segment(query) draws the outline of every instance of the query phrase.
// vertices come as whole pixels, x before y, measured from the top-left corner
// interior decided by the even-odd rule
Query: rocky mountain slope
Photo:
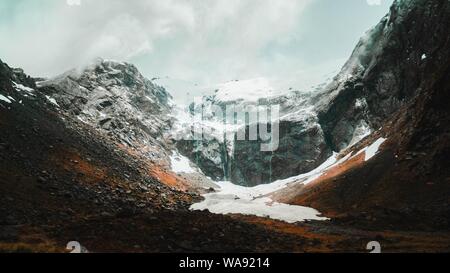
[[[58,192],[58,188],[53,188],[53,183],[62,181],[82,191],[84,186],[89,187],[98,187],[100,196],[103,188],[111,186],[102,182],[119,183],[125,180],[131,183],[127,187],[134,187],[141,188],[143,192],[163,193],[168,197],[187,188],[182,179],[167,173],[167,179],[159,179],[156,170],[163,169],[154,162],[141,157],[131,149],[121,144],[119,140],[104,134],[64,113],[56,103],[55,100],[37,89],[33,79],[26,75],[20,70],[9,68],[6,64],[1,63],[1,120],[2,129],[7,133],[1,135],[2,175],[5,183],[23,183],[32,180],[33,186],[52,190],[56,193],[64,195],[64,192]],[[126,194],[127,188],[117,189],[117,195]],[[160,196],[152,201],[165,203],[164,199],[170,200]],[[83,181],[89,184],[83,185]],[[105,197],[111,198],[111,194]],[[170,206],[167,204],[162,207]]]
[[[260,150],[261,141],[237,141],[229,138],[227,144],[221,146],[217,143],[223,143],[223,137],[215,137],[213,141],[183,141],[177,144],[183,154],[196,161],[205,173],[218,180],[229,180],[235,183],[249,186],[273,182],[313,170],[331,156],[333,151],[338,152],[356,143],[381,127],[385,120],[416,96],[422,83],[434,75],[430,72],[441,68],[448,58],[448,1],[395,1],[388,15],[383,18],[379,24],[365,34],[356,47],[352,55],[340,72],[326,87],[312,92],[294,92],[280,96],[270,96],[270,90],[260,90],[261,100],[256,95],[239,99],[239,95],[227,94],[226,90],[218,90],[217,94],[204,98],[206,108],[216,105],[223,109],[230,104],[240,107],[260,105],[280,105],[280,133],[279,148],[272,152],[265,152]]]
[[[359,42],[352,55],[339,74],[327,88],[314,99],[320,122],[325,133],[328,145],[335,151],[339,151],[349,145],[355,134],[355,130],[367,128],[371,131],[378,129],[383,124],[385,120],[419,93],[422,84],[435,77],[433,72],[442,69],[449,57],[449,31],[448,26],[450,9],[448,1],[431,1],[415,0],[413,1],[395,1],[388,15],[383,18],[380,23],[367,33]]]
[[[0,62],[0,129],[4,132],[0,137],[0,252],[68,252],[66,246],[69,241],[78,240],[89,252],[216,252],[227,253],[235,251],[244,252],[293,252],[366,251],[364,243],[375,238],[386,240],[385,249],[389,251],[416,251],[417,246],[430,251],[445,251],[449,247],[450,237],[444,233],[422,233],[413,235],[406,233],[364,232],[346,229],[345,233],[340,232],[343,228],[321,223],[289,224],[262,218],[216,215],[203,211],[190,211],[188,206],[201,199],[198,195],[186,192],[183,180],[164,170],[123,143],[119,139],[75,118],[56,105],[54,99],[37,89],[34,80],[18,69],[13,69]],[[406,239],[413,244],[406,247],[402,241]]]
[[[163,169],[121,142],[119,138],[110,136],[64,112],[55,104],[55,100],[36,88],[35,81],[18,69],[12,69],[0,61],[0,130],[5,133],[0,134],[0,252],[66,252],[66,246],[69,241],[77,240],[91,252],[206,252],[257,251],[269,252],[278,251],[302,251],[295,242],[310,240],[305,237],[265,229],[262,225],[204,212],[189,212],[189,206],[201,197],[190,192],[186,181]],[[242,244],[242,238],[252,243]]]
[[[323,94],[321,100],[332,102],[321,110],[319,117],[326,122],[324,128],[331,145],[339,146],[348,143],[351,137],[350,133],[362,119],[373,128],[380,128],[362,142],[343,151],[342,156],[354,153],[352,159],[330,170],[308,186],[297,184],[274,195],[284,202],[314,206],[329,215],[353,218],[367,219],[369,223],[379,222],[408,227],[417,226],[431,226],[447,228],[449,224],[450,206],[448,195],[450,191],[449,174],[446,166],[450,163],[449,152],[449,94],[450,32],[446,26],[450,23],[450,5],[448,1],[403,1],[395,3],[390,13],[371,34],[376,38],[369,51],[365,56],[366,66],[353,66],[361,69],[354,78],[339,87],[333,86]],[[367,162],[361,159],[362,155],[354,156],[357,151],[375,141],[379,136],[387,139],[376,157]],[[365,98],[365,110],[362,111],[352,105]],[[355,54],[337,79],[355,62]],[[382,29],[384,34],[373,35]],[[339,118],[332,120],[331,115]],[[361,44],[355,52],[360,51]]]
[[[342,152],[341,157],[351,156],[351,158],[335,166],[307,185],[296,183],[274,194],[274,200],[285,203],[315,207],[337,221],[357,221],[363,225],[400,227],[411,229],[417,228],[426,229],[431,227],[445,229],[449,228],[450,201],[448,195],[450,191],[449,174],[447,166],[450,162],[449,153],[450,136],[448,128],[450,123],[448,106],[450,71],[447,66],[446,70],[436,71],[435,81],[422,83],[422,90],[411,102],[404,106],[383,124],[383,128],[353,147]],[[377,155],[369,161],[364,161],[364,153],[356,153],[361,149],[375,141],[379,137],[387,138]]]
[[[125,63],[108,60],[99,59],[85,68],[67,72],[55,78],[38,82],[39,90],[53,98],[64,111],[84,122],[120,139],[126,145],[137,147],[161,147],[161,149],[155,149],[147,154],[155,158],[162,156],[157,153],[163,151],[167,148],[163,139],[164,133],[170,128],[170,119],[168,115],[171,110],[171,97],[164,88],[156,85],[141,75],[135,66]]]

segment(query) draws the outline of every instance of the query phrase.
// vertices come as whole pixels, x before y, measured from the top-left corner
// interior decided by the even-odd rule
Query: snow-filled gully
[[[366,162],[376,155],[381,145],[387,139],[379,138],[374,143],[358,152],[354,156],[350,153],[338,160],[338,154],[334,153],[331,157],[320,166],[313,171],[283,180],[276,181],[270,184],[264,184],[253,187],[245,187],[234,184],[230,182],[218,182],[219,189],[213,193],[203,194],[204,200],[191,206],[191,210],[208,210],[212,213],[219,214],[239,214],[260,216],[292,223],[308,220],[329,220],[325,217],[322,217],[320,212],[312,208],[286,204],[275,202],[267,196],[272,193],[295,183],[307,184],[315,180],[324,174],[328,170],[333,167],[343,163],[349,159],[364,152]]]

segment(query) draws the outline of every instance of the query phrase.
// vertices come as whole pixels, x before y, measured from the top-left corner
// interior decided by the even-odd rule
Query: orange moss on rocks
[[[97,165],[89,160],[82,157],[76,152],[64,150],[59,153],[55,154],[52,160],[54,164],[62,166],[66,171],[74,172],[81,176],[83,181],[91,183],[96,183],[104,181],[108,177],[106,168]]]
[[[352,157],[344,162],[333,167],[328,170],[321,176],[307,185],[306,185],[305,189],[311,188],[320,183],[327,180],[332,179],[338,176],[343,174],[349,170],[350,170],[365,163],[365,152],[364,152]]]
[[[53,240],[49,239],[45,233],[40,230],[36,227],[25,226],[21,226],[18,230],[18,239],[14,242],[4,242],[0,241],[0,253],[66,253],[65,246],[57,243]]]
[[[275,201],[292,205],[296,205],[312,207],[320,210],[327,217],[337,217],[341,214],[332,206],[327,205],[329,202],[334,203],[339,203],[339,196],[333,194],[338,185],[336,183],[340,177],[345,177],[346,173],[365,164],[365,152],[355,155],[344,162],[332,167],[326,171],[319,177],[306,185],[299,183],[291,185],[272,194],[271,197]],[[327,210],[323,211],[324,207]]]
[[[302,183],[292,185],[271,195],[272,199],[278,202],[294,205],[306,205],[314,207],[318,201],[320,203],[323,198],[313,198],[322,192],[334,187],[334,182],[337,177],[344,175],[346,172],[364,164],[365,153],[364,152],[352,157],[344,162],[332,167],[319,177],[306,185],[300,184]],[[332,210],[327,212],[327,217],[333,217],[337,215]]]
[[[143,169],[147,175],[154,177],[161,183],[174,189],[181,191],[185,191],[192,190],[192,186],[183,178],[169,171],[168,170],[168,166],[163,166],[168,163],[160,162],[156,163],[143,156],[143,153],[147,153],[151,152],[151,148],[147,146],[143,146],[138,149],[121,144],[116,145],[124,151],[133,157],[137,158],[142,166]]]
[[[150,168],[149,167],[148,171],[150,175],[156,178],[162,183],[172,188],[182,191],[187,191],[191,188],[185,180],[174,174],[165,170],[162,168],[158,166],[154,166]]]

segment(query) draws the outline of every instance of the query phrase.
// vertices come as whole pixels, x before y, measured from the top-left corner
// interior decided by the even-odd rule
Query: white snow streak
[[[59,105],[54,98],[51,97],[46,95],[45,97],[46,97],[48,101],[58,107],[61,107]]]
[[[369,146],[362,149],[354,156],[356,156],[364,152],[365,154],[365,161],[367,161],[374,157],[378,152],[379,148],[387,139],[381,137],[381,138],[378,139],[373,143]]]
[[[267,217],[291,223],[307,220],[327,220],[327,218],[319,216],[320,212],[312,208],[283,204],[272,201],[267,195],[284,188],[290,184],[297,183],[308,184],[323,175],[325,171],[336,165],[344,162],[351,157],[351,153],[337,161],[337,153],[334,153],[329,159],[313,171],[283,180],[279,180],[269,184],[264,184],[253,187],[245,187],[233,184],[230,182],[219,182],[220,190],[215,193],[204,194],[205,200],[191,206],[191,210],[201,210],[208,209],[210,212],[218,214],[227,214],[234,213],[239,214],[254,215],[262,217]]]
[[[0,94],[0,100],[6,102],[10,104],[12,103],[12,101],[6,97]]]
[[[34,89],[27,87],[21,84],[19,84],[13,81],[13,84],[15,88],[17,91],[21,91],[27,93],[29,95],[34,96]]]
[[[192,168],[190,164],[190,160],[187,158],[177,153],[174,153],[170,158],[172,171],[178,174],[179,173],[187,173],[185,174],[192,173],[196,173],[197,171]]]
[[[387,140],[384,138],[379,138],[379,139],[369,146],[365,152],[365,161],[367,161],[369,160],[376,155],[379,149],[379,147]]]

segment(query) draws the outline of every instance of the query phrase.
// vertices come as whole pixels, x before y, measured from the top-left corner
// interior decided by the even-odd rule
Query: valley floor
[[[369,241],[379,241],[383,252],[448,252],[450,248],[450,233],[426,232],[369,231],[321,222],[292,224],[257,217],[212,215],[206,212],[175,212],[164,211],[153,214],[145,214],[124,218],[113,216],[87,216],[79,218],[65,219],[45,225],[0,225],[0,252],[66,252],[65,248],[68,242],[75,240],[79,242],[91,252],[144,252],[148,253],[199,252],[227,253],[232,252],[255,252],[259,253],[272,252],[293,253],[316,252],[370,252],[365,248]]]

